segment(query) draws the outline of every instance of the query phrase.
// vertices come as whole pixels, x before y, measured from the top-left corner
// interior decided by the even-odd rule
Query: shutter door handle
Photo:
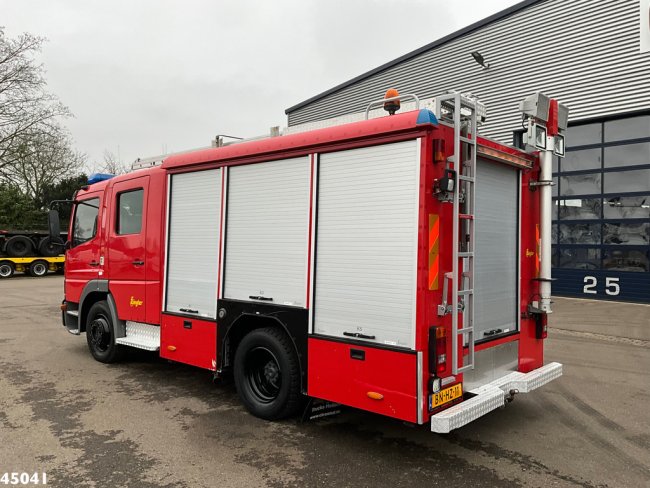
[[[503,332],[502,329],[499,328],[490,330],[483,332],[484,336],[490,336],[499,334]]]
[[[371,335],[367,335],[355,332],[354,333],[350,332],[343,332],[343,335],[349,337],[359,338],[364,339],[375,339],[376,337],[377,336]]]
[[[273,301],[273,299],[272,297],[256,296],[249,296],[249,299],[255,300],[266,301]]]

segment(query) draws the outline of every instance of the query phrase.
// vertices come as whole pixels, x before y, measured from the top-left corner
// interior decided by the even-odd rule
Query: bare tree
[[[55,135],[61,131],[56,121],[58,117],[71,115],[69,111],[54,95],[47,92],[43,67],[35,62],[34,57],[40,51],[44,39],[27,33],[21,35],[14,39],[6,38],[3,27],[0,27],[0,177],[12,172],[11,168],[21,156],[21,149],[24,145],[24,138],[31,139],[36,131]]]
[[[117,156],[111,151],[105,148],[103,155],[103,165],[100,171],[116,175],[127,173],[129,169],[128,165],[126,164]]]
[[[3,179],[17,188],[24,194],[37,201],[42,200],[44,191],[62,179],[79,174],[85,163],[86,156],[72,149],[72,142],[68,133],[62,127],[51,124],[48,132],[37,130],[25,132],[21,135],[18,147],[13,150],[16,156],[14,162],[5,168]]]

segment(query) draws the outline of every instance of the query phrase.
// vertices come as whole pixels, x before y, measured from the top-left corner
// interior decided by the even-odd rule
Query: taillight
[[[446,353],[446,334],[444,326],[434,326],[429,328],[429,373],[433,375],[438,375],[445,372],[447,368],[446,362],[447,358]]]
[[[442,333],[441,337],[437,338],[436,342],[437,358],[437,373],[443,373],[447,370],[446,361],[447,360],[446,353],[446,338],[444,332],[445,332],[444,328],[439,328]]]
[[[548,314],[544,313],[539,313],[535,315],[536,327],[536,339],[546,339],[548,334]]]

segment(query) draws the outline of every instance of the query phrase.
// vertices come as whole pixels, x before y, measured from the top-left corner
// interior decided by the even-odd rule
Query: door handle
[[[351,359],[365,361],[365,352],[364,350],[356,349],[350,349],[350,355]]]
[[[144,261],[142,260],[134,260],[132,263],[133,265],[138,266],[144,265]]]
[[[88,263],[89,265],[94,267],[99,266],[99,262],[93,260]]]

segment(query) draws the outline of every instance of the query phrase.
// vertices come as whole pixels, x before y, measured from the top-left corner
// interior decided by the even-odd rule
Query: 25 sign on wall
[[[605,294],[612,296],[618,296],[621,290],[619,281],[620,281],[618,277],[605,277]],[[583,280],[584,285],[583,290],[583,294],[592,294],[596,295],[598,293],[596,289],[598,282],[597,278],[593,276],[585,276]]]

